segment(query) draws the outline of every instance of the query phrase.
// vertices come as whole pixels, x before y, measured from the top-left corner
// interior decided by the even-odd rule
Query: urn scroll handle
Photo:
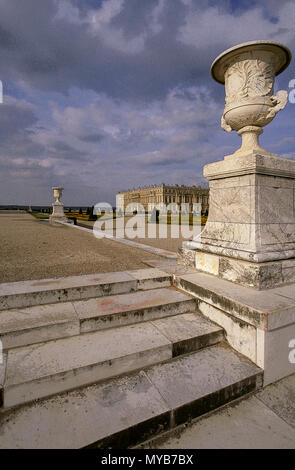
[[[277,113],[281,110],[284,109],[288,101],[288,92],[285,90],[281,90],[271,97],[271,100],[273,104],[273,106],[270,110],[267,116],[267,120],[269,118],[274,118]]]
[[[224,117],[224,115],[223,113],[221,120],[221,128],[227,132],[231,132],[233,130],[229,124],[228,125]]]

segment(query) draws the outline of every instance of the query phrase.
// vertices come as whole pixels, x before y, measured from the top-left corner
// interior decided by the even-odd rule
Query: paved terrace
[[[52,226],[47,222],[37,220],[28,214],[15,212],[11,213],[0,212],[0,283],[28,280],[71,276],[97,273],[123,271],[146,268],[145,260],[158,260],[162,258],[150,253],[105,239],[98,240],[90,233],[63,226]]]
[[[160,233],[160,229],[164,230],[163,224],[154,224],[153,230],[155,230],[155,234],[154,238],[147,238],[149,224],[146,217],[144,229],[145,237],[138,237],[130,239],[138,243],[161,249],[166,250],[177,253],[179,248],[181,248],[183,241],[191,240],[193,237],[185,238],[182,233],[180,225],[179,230],[177,238],[175,238],[172,231],[175,230],[176,234],[177,227],[167,224],[167,235],[165,238],[161,238]],[[78,220],[77,224],[86,227],[93,228],[94,222],[90,221],[84,221]],[[117,221],[115,219],[113,222],[113,229],[107,230],[106,229],[106,233],[112,235],[116,233],[116,225]],[[130,221],[131,217],[126,216],[124,221],[126,226]],[[192,230],[192,226],[185,226],[185,229]],[[128,239],[128,234],[126,234],[126,239]]]
[[[295,449],[295,374],[279,381],[248,397],[234,402],[210,414],[195,420],[190,425],[184,425],[159,437],[150,440],[137,448],[171,449]]]

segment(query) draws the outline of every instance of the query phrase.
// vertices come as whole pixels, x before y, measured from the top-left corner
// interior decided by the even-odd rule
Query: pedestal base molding
[[[179,252],[178,260],[179,264],[195,268],[198,271],[210,274],[229,281],[236,283],[240,285],[254,288],[259,290],[268,289],[285,284],[295,282],[295,257],[290,259],[257,263],[233,258],[226,256],[218,255],[203,251],[186,248],[185,244]]]

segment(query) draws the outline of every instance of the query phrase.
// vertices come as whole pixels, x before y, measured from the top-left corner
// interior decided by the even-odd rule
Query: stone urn
[[[56,205],[60,205],[62,204],[60,200],[60,199],[62,196],[62,192],[64,188],[60,187],[53,187],[52,190],[53,188],[53,193],[56,200],[55,203]]]
[[[62,196],[63,187],[53,187],[53,192],[55,199],[56,199],[54,203],[52,203],[53,211],[50,217],[50,222],[51,224],[55,224],[57,222],[67,222],[67,219],[64,213],[64,204],[59,200]]]
[[[277,42],[271,41],[251,41],[230,48],[217,57],[211,67],[211,75],[218,82],[225,85],[226,96],[225,101],[225,106],[220,126],[227,132],[234,130],[242,137],[242,145],[233,155],[239,155],[248,154],[253,151],[268,155],[272,155],[259,145],[258,137],[263,132],[262,127],[270,123],[278,112],[286,106],[288,98],[288,91],[279,91],[274,95],[274,77],[287,68],[291,60],[291,53],[287,47]]]

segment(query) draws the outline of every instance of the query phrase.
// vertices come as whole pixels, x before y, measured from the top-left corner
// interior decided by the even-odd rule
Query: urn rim
[[[277,75],[284,71],[287,68],[291,61],[292,56],[291,52],[288,47],[278,42],[269,40],[256,40],[239,44],[232,47],[222,52],[213,62],[210,70],[212,78],[219,83],[224,84],[225,82],[224,76],[225,68],[227,61],[233,57],[236,53],[248,48],[251,46],[251,50],[258,50],[263,48],[264,51],[268,50],[273,51],[277,49],[279,53],[280,51],[281,60],[279,61],[275,71],[275,75]]]

